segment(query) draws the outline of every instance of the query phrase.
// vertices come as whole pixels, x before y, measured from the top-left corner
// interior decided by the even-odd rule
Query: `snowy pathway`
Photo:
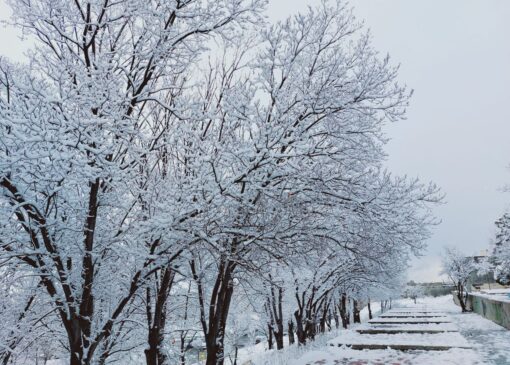
[[[451,296],[440,298],[428,298],[415,305],[406,303],[405,307],[397,308],[353,329],[342,331],[340,335],[328,343],[329,346],[306,354],[297,361],[295,365],[381,365],[385,364],[404,365],[456,364],[461,365],[510,365],[510,336],[507,330],[473,313],[461,314],[459,308],[453,304]]]
[[[510,365],[510,332],[506,329],[486,319],[475,313],[461,313],[458,307],[449,303],[450,316],[454,324],[458,327],[461,334],[469,341],[473,348],[482,358],[482,364],[505,365]]]

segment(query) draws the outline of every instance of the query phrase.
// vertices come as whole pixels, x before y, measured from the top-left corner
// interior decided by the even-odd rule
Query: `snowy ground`
[[[416,308],[411,301],[402,301],[394,306],[403,306],[412,308],[393,310],[391,316],[395,317],[398,312],[407,313],[413,316],[423,315],[421,308],[425,308],[428,316],[432,318],[436,315],[445,315],[450,323],[417,324],[413,323],[399,324],[382,324],[370,325],[366,323],[347,331],[334,332],[320,338],[314,343],[303,348],[291,347],[277,352],[253,353],[243,359],[249,358],[254,365],[380,365],[388,364],[399,365],[440,365],[444,364],[473,365],[510,365],[510,333],[505,329],[474,313],[462,314],[459,307],[454,304],[451,296],[436,298],[427,298],[419,300]],[[389,349],[377,350],[353,350],[347,347],[329,346],[345,340],[351,341],[360,338],[354,329],[375,328],[419,329],[453,331],[458,330],[458,332],[448,332],[431,335],[425,334],[410,337],[406,334],[399,334],[399,341],[415,341],[421,336],[422,343],[448,345],[453,345],[471,348],[455,348],[445,351],[401,351]],[[370,335],[369,339],[377,339],[378,342],[385,343],[391,335]]]
[[[483,359],[483,364],[506,365],[510,365],[510,332],[504,328],[482,317],[475,313],[461,313],[458,307],[449,303],[443,304],[450,307],[452,322],[458,327],[461,334],[471,343],[473,348]]]
[[[506,302],[510,302],[510,289],[506,288],[504,289],[484,289],[479,291],[481,292],[473,292],[470,294],[474,295],[487,298],[492,300]]]

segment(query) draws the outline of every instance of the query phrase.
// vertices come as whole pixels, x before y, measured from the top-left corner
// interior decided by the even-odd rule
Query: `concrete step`
[[[423,329],[401,329],[395,328],[390,329],[380,328],[382,329],[375,328],[370,329],[361,329],[355,330],[361,334],[392,334],[403,333],[426,334],[431,334],[449,332],[459,332],[454,330],[445,330]]]
[[[421,319],[405,318],[397,318],[396,320],[392,321],[385,321],[383,317],[381,320],[374,319],[368,322],[368,323],[373,324],[421,324],[434,323],[432,324],[441,323],[451,323],[451,322],[445,319],[446,320],[438,319],[433,319],[427,320],[426,318],[422,320]]]
[[[330,344],[330,346],[336,346],[340,347],[345,346],[349,347],[354,350],[366,350],[391,349],[403,351],[413,351],[417,350],[430,351],[446,351],[455,348],[469,349],[472,347],[456,346],[451,346],[443,345],[445,346],[431,345],[414,345],[384,344],[343,344],[337,343],[339,344]]]
[[[411,314],[405,315],[407,314],[382,314],[378,317],[381,318],[446,318],[446,316],[443,316],[439,314],[438,315],[434,315],[418,314],[417,315]]]

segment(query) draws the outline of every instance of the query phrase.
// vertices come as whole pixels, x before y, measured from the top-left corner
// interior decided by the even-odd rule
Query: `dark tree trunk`
[[[337,307],[336,305],[333,305],[333,316],[335,323],[336,330],[337,329],[339,329],[340,324],[339,319]]]
[[[148,332],[148,349],[145,350],[146,364],[149,365],[164,365],[166,362],[166,355],[163,350],[165,327],[166,329],[166,311],[168,295],[171,289],[174,277],[174,272],[168,267],[162,269],[160,273],[159,285],[157,286],[154,301],[154,310],[152,310],[151,304],[153,300],[150,288],[147,288],[147,306],[146,310],[148,323],[149,327]]]
[[[268,324],[268,334],[267,339],[268,345],[268,349],[271,350],[273,349],[273,329],[271,325],[272,324]]]
[[[459,281],[457,284],[457,297],[459,301],[462,311],[463,312],[468,312],[467,303],[466,304],[467,300],[465,293],[464,287]]]
[[[325,333],[326,331],[331,329],[331,320],[330,301],[326,296],[323,300],[322,309],[322,315],[320,321],[319,330],[321,333]]]
[[[235,350],[234,359],[233,365],[237,365],[238,352],[238,348],[239,347],[235,346]]]
[[[354,300],[353,303],[353,319],[354,323],[361,323],[360,314],[360,304],[358,300]]]
[[[315,314],[312,310],[314,309],[309,307],[306,311],[306,316],[304,330],[304,335],[308,338],[312,340],[316,339],[315,338],[316,330],[317,323],[316,322]]]
[[[84,355],[81,353],[75,351],[82,351],[82,349],[76,349],[71,348],[70,351],[70,365],[83,365],[82,356]]]
[[[289,320],[288,323],[288,330],[289,344],[291,345],[295,343],[294,328],[294,324],[292,320]]]
[[[192,273],[195,281],[198,287],[200,310],[200,320],[204,332],[207,352],[206,365],[224,365],[224,341],[226,324],[234,288],[233,285],[233,274],[236,267],[236,263],[226,258],[220,261],[217,275],[210,299],[208,310],[208,319],[206,319],[205,310],[205,302],[204,293],[201,280],[198,274],[194,261],[190,262]],[[236,246],[234,241],[233,246]]]
[[[180,334],[180,357],[179,355],[180,361],[180,365],[186,365],[186,358],[185,354],[186,350],[186,342],[185,344],[186,339],[186,335],[184,331],[183,330]]]
[[[367,303],[369,318],[370,320],[374,318],[373,317],[371,309],[371,304],[370,299],[368,299],[368,303]]]
[[[268,299],[268,306],[267,310],[269,311],[271,322],[271,326],[276,344],[276,348],[279,350],[283,349],[284,345],[284,336],[283,313],[282,307],[283,297],[283,290],[280,286],[276,288],[277,294],[275,293],[275,289],[274,285],[271,285],[270,296]]]
[[[339,306],[339,310],[343,328],[347,329],[350,322],[349,314],[347,306],[347,296],[344,292],[341,297],[340,305]]]
[[[81,331],[80,324],[78,320],[72,318],[72,319],[67,322],[66,328],[68,336],[69,341],[70,359],[70,365],[81,365],[86,364],[83,357],[83,353],[84,347],[81,338],[83,332]]]
[[[280,350],[284,348],[284,336],[283,329],[283,325],[282,323],[282,328],[279,328],[278,331],[274,331],[274,334],[276,346],[277,349]]]
[[[305,345],[306,343],[306,337],[303,324],[302,316],[303,315],[298,312],[300,311],[296,311],[294,314],[296,321],[296,333],[299,345]]]

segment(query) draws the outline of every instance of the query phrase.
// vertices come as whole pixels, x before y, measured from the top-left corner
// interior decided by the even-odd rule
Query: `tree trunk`
[[[339,329],[340,323],[338,312],[337,306],[333,303],[333,307],[332,305],[333,311],[333,316],[335,323],[336,330],[337,329]]]
[[[341,297],[341,299],[339,307],[340,316],[342,321],[342,325],[344,329],[347,329],[350,322],[349,314],[347,308],[347,296],[344,292]]]
[[[180,365],[186,365],[186,361],[185,356],[186,346],[185,342],[186,338],[186,335],[184,331],[183,330],[180,334],[180,357],[179,355],[180,361]]]
[[[268,324],[268,335],[267,339],[268,345],[268,349],[271,350],[273,349],[273,329],[271,325],[272,324]]]
[[[149,348],[144,350],[146,360],[146,364],[149,365],[157,365],[157,349],[152,347]]]
[[[459,281],[457,284],[457,297],[459,301],[462,311],[463,312],[468,312],[466,301],[466,298],[464,294],[464,290],[463,286]]]
[[[331,329],[331,318],[330,305],[330,301],[325,298],[323,303],[322,310],[322,315],[320,320],[319,329],[320,333],[325,333],[326,331]]]
[[[282,308],[283,296],[283,290],[280,286],[275,288],[275,285],[272,281],[271,275],[269,275],[270,281],[270,293],[267,298],[267,301],[265,307],[269,317],[270,321],[269,325],[275,340],[276,344],[276,348],[279,350],[283,349],[284,345],[283,339],[284,337],[283,312]],[[275,290],[278,294],[276,296]]]
[[[70,349],[70,365],[82,365],[84,364],[83,359],[83,348],[80,344],[80,346],[73,345]]]
[[[159,282],[156,289],[155,298],[151,298],[151,291],[148,287],[146,293],[147,304],[146,311],[148,323],[148,347],[145,351],[146,363],[148,365],[164,365],[166,362],[166,355],[164,352],[164,336],[166,325],[166,312],[168,296],[173,283],[174,273],[169,267],[161,269],[160,275]],[[152,309],[151,304],[154,299],[154,312]]]
[[[235,346],[235,350],[234,359],[233,365],[237,365],[238,352],[238,348],[239,347]]]
[[[292,320],[289,320],[288,323],[288,332],[289,344],[291,345],[295,343],[294,328],[294,324]]]
[[[371,309],[371,303],[369,298],[368,300],[368,305],[367,303],[368,309],[369,318],[370,320],[373,319],[373,317]]]
[[[83,344],[81,340],[83,333],[81,329],[79,320],[72,318],[64,322],[66,330],[69,343],[70,357],[69,365],[82,365],[86,363],[83,355],[84,353],[84,348]]]
[[[280,350],[284,348],[284,340],[283,325],[282,323],[282,328],[280,328],[276,331],[274,331],[274,336],[277,350]]]
[[[360,314],[360,305],[358,300],[354,300],[353,303],[353,319],[354,323],[361,323]]]
[[[208,316],[206,320],[205,311],[205,302],[204,293],[201,280],[196,267],[194,259],[190,263],[193,277],[198,286],[198,290],[200,309],[200,321],[205,335],[207,354],[206,365],[224,365],[224,341],[226,324],[234,288],[232,276],[237,264],[225,258],[219,262],[218,271],[213,289],[211,293],[208,309]]]
[[[306,337],[305,333],[302,319],[302,315],[297,310],[294,314],[296,321],[296,333],[299,345],[305,345],[306,343]]]

